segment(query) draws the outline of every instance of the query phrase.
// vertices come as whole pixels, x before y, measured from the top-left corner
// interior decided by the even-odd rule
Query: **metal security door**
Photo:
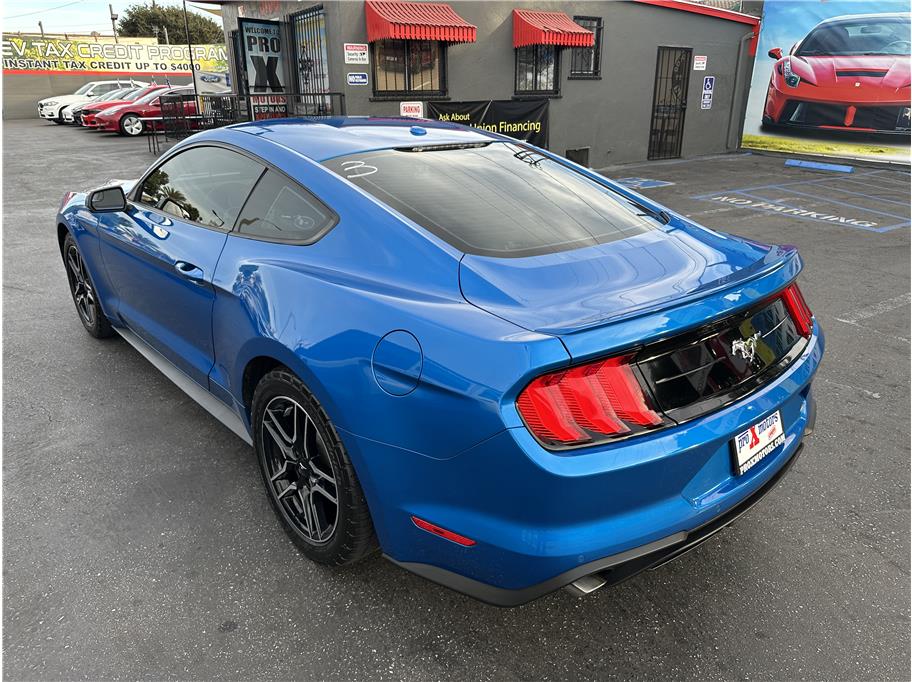
[[[650,132],[648,159],[662,159],[677,158],[681,156],[688,85],[688,78],[692,55],[692,48],[658,47],[652,118]]]

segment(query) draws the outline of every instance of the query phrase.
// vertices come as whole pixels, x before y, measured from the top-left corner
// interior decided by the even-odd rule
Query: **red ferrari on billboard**
[[[827,19],[816,26],[784,57],[780,48],[770,49],[769,56],[776,60],[769,84],[762,121],[764,128],[777,127],[807,128],[910,135],[910,13],[891,13],[844,16]]]

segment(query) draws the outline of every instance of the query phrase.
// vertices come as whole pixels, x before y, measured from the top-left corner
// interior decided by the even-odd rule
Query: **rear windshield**
[[[472,254],[505,257],[531,256],[605,243],[654,229],[661,223],[641,208],[610,189],[524,145],[496,142],[473,145],[381,150],[338,157],[324,162],[327,167],[462,251]]]

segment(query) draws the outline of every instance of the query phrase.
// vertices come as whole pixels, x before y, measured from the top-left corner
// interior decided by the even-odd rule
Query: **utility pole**
[[[118,41],[116,23],[118,16],[113,10],[112,4],[109,4],[109,9],[112,25],[115,43],[119,42]]]
[[[162,26],[164,34],[165,42],[166,45],[170,45],[168,30],[167,26]]]
[[[45,38],[45,34],[44,32],[43,25],[42,21],[39,20],[38,23],[42,38],[43,39]]]
[[[183,8],[185,28],[187,42],[191,68],[191,75],[195,98],[198,108],[199,106],[199,92],[198,92],[196,75],[195,64],[193,53],[193,48],[191,38],[189,31],[189,24],[186,4],[186,0],[183,0]]]

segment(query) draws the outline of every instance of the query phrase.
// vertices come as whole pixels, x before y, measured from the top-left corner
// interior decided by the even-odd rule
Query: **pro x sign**
[[[246,19],[239,19],[239,28],[246,75],[246,84],[248,92],[252,94],[267,93],[283,93],[287,90],[283,58],[283,43],[280,22]]]

